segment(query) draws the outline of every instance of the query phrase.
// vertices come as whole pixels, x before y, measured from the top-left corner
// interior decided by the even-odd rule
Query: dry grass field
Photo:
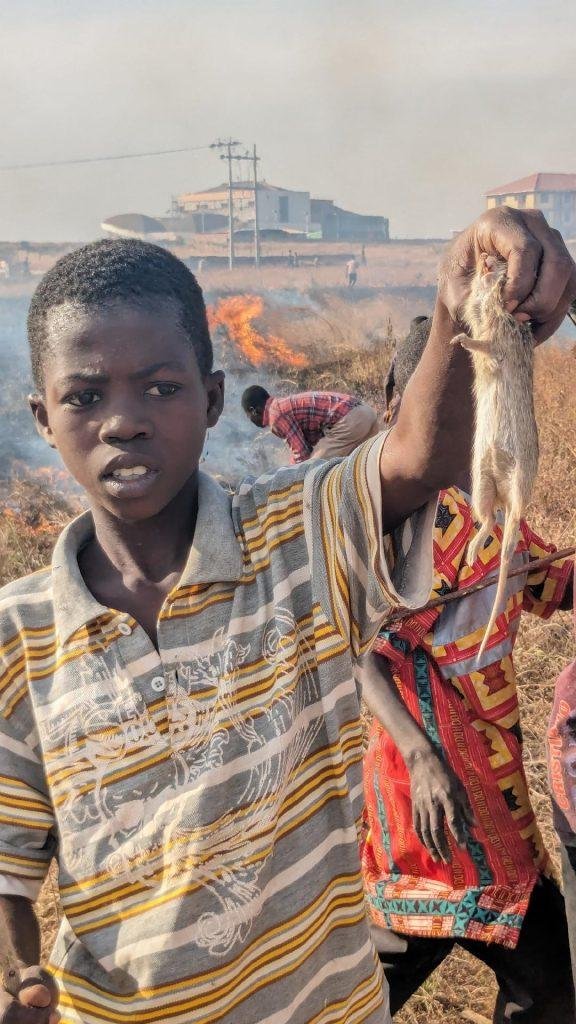
[[[264,338],[270,333],[283,338],[289,349],[305,354],[308,366],[295,367],[285,363],[267,366],[268,373],[276,373],[283,389],[312,385],[356,391],[376,403],[396,332],[404,329],[410,316],[429,310],[409,307],[408,298],[395,300],[376,296],[356,300],[337,294],[326,294],[308,278],[300,310],[293,305],[277,303],[265,308],[259,327]],[[540,472],[529,519],[536,529],[562,547],[574,542],[576,531],[576,419],[573,412],[576,353],[545,347],[537,356],[536,399],[541,441]],[[544,738],[555,676],[572,655],[569,615],[558,615],[550,622],[524,621],[518,643],[516,661],[520,682],[526,765],[535,807],[550,848],[554,847],[546,784]],[[46,564],[56,535],[72,511],[69,501],[59,496],[50,483],[33,476],[21,482],[6,480],[0,486],[0,583]],[[458,951],[451,956],[397,1018],[399,1024],[451,1024],[471,1018],[462,1014],[469,1009],[490,1020],[494,989],[488,971]],[[54,867],[38,906],[43,928],[44,952],[49,948],[58,917]],[[236,285],[245,294],[252,283],[244,277]],[[227,278],[229,289],[235,284]]]

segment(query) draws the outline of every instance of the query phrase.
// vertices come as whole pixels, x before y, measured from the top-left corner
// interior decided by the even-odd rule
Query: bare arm
[[[519,211],[501,207],[487,212],[456,240],[441,271],[437,301],[429,341],[403,397],[397,422],[382,452],[381,467],[383,524],[386,531],[391,530],[444,487],[452,485],[468,469],[473,428],[472,371],[468,354],[449,344],[452,337],[463,330],[458,315],[468,291],[472,274],[482,251],[497,255],[509,262],[505,295],[507,309],[521,322],[530,320],[535,340],[541,343],[557,329],[576,293],[576,268],[559,233],[551,229],[538,211]]]
[[[434,860],[451,861],[451,854],[445,830],[445,821],[459,845],[465,846],[467,828],[473,824],[473,817],[466,792],[456,775],[438,754],[429,739],[402,702],[386,659],[377,655],[371,654],[364,657],[360,665],[363,697],[368,707],[394,742],[405,763],[410,777],[413,824],[417,835]]]

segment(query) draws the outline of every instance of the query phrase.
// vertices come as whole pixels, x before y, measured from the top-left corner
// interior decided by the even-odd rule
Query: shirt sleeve
[[[273,419],[270,424],[272,432],[277,436],[285,440],[291,449],[292,455],[291,459],[292,463],[300,463],[308,459],[312,452],[312,448],[308,443],[296,416],[293,412],[279,412]]]
[[[353,454],[342,460],[324,463],[306,477],[304,495],[306,535],[309,547],[315,596],[329,620],[348,641],[355,657],[370,649],[381,626],[392,609],[420,607],[428,598],[432,583],[432,548],[433,528],[437,502],[432,502],[417,512],[392,536],[384,535],[382,525],[382,500],[380,476],[380,455],[388,435],[380,434],[359,447]]]
[[[19,646],[12,661],[8,655],[0,660],[0,895],[19,895],[34,901],[38,895],[56,847],[53,810],[49,796],[35,726],[25,693],[27,686],[24,670],[19,661]]]
[[[573,576],[574,559],[570,556],[553,563],[544,569],[529,572],[523,595],[523,610],[530,612],[544,619],[548,619],[559,607],[562,602],[567,587]],[[531,560],[540,559],[558,550],[553,544],[548,544],[532,531],[526,522],[522,521],[521,531]]]

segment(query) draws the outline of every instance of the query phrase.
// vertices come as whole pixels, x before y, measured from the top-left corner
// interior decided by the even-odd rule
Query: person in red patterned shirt
[[[547,618],[557,609],[571,606],[572,565],[568,558],[531,573],[530,562],[554,551],[522,521],[514,561],[527,572],[508,581],[506,609],[499,616],[481,662],[476,660],[493,601],[494,585],[451,604],[416,613],[383,628],[361,668],[363,696],[374,716],[363,767],[366,805],[362,858],[367,905],[390,988],[391,1012],[395,1013],[457,944],[492,967],[499,987],[493,1020],[565,1024],[576,1020],[564,899],[551,876],[551,864],[532,809],[522,762],[522,740],[513,649],[522,610]],[[478,528],[463,481],[440,492],[432,543],[434,572],[430,598],[473,584],[498,572],[502,532],[498,526],[471,567],[466,556],[468,545]],[[398,352],[396,382],[409,379],[405,363],[411,359],[416,365],[428,334],[420,331]],[[396,571],[402,576],[401,552]]]
[[[291,463],[300,463],[310,459],[326,459],[348,455],[367,439],[376,435],[380,429],[377,414],[373,408],[353,396],[336,392],[307,391],[282,398],[272,397],[264,387],[253,385],[245,390],[242,396],[242,407],[253,424],[259,427],[269,427],[272,432],[286,442],[291,451]]]

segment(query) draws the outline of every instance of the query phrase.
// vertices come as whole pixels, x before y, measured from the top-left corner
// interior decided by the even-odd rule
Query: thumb
[[[49,972],[35,965],[22,971],[22,982],[18,994],[18,1002],[28,1007],[46,1011],[41,1018],[52,1024],[60,1018],[57,1013],[49,1013],[50,1009],[55,1012],[58,1001],[58,989],[55,981]]]

